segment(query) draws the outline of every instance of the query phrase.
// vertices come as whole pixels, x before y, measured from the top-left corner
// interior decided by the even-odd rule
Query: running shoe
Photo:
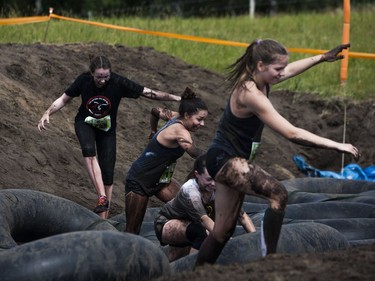
[[[93,211],[96,213],[100,213],[108,211],[109,207],[109,201],[108,201],[106,196],[99,196],[97,205],[94,209]]]

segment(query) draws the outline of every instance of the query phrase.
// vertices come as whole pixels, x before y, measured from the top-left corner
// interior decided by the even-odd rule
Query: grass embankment
[[[174,17],[165,19],[130,17],[118,18],[93,18],[92,21],[147,30],[182,34],[248,43],[257,38],[274,38],[289,48],[306,48],[327,50],[341,43],[343,20],[342,10],[337,10],[330,12],[309,14],[281,15],[251,19],[247,16],[216,18],[191,18],[187,19]],[[45,43],[100,42],[130,46],[148,46],[177,57],[191,64],[197,65],[219,73],[224,73],[226,67],[233,62],[244,52],[244,48],[201,43],[121,31],[53,19],[50,23]],[[340,62],[324,64],[316,67],[302,75],[278,85],[273,89],[287,89],[303,92],[313,92],[325,96],[342,96],[359,99],[375,96],[375,90],[372,83],[375,66],[375,60],[359,59],[351,58],[349,62],[348,80],[344,87],[340,83]],[[356,52],[375,53],[375,24],[373,16],[375,12],[375,6],[370,6],[365,9],[353,10],[351,14],[350,40],[352,45],[350,51]],[[47,23],[42,23],[6,26],[0,26],[0,43],[19,43],[26,44],[40,42],[44,42]],[[291,53],[291,60],[302,58],[310,55],[304,54]]]

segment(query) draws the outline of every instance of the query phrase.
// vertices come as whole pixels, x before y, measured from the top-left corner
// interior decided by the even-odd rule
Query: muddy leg
[[[220,182],[231,188],[249,195],[253,195],[267,199],[269,202],[269,207],[266,212],[263,221],[263,225],[262,229],[264,246],[265,249],[264,254],[268,254],[275,253],[282,225],[285,210],[288,198],[287,192],[284,186],[277,180],[268,173],[256,165],[248,164],[246,160],[241,158],[233,158],[226,163],[219,172],[216,177],[216,182]],[[226,201],[224,204],[228,204]]]
[[[215,220],[214,229],[204,241],[199,251],[196,263],[196,267],[202,265],[205,263],[215,263],[226,243],[234,232],[238,217],[243,201],[244,195],[236,190],[229,187],[216,181],[215,215]]]
[[[147,208],[148,198],[147,196],[143,196],[135,193],[131,191],[131,192],[127,193],[125,197],[125,201],[126,227],[125,232],[127,232],[135,234],[139,234],[145,213]]]
[[[181,185],[174,179],[172,179],[170,183],[162,189],[156,194],[156,197],[160,200],[165,203],[169,201],[174,198],[179,190]]]

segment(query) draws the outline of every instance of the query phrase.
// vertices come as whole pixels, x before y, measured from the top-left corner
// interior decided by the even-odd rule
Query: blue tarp
[[[305,159],[301,155],[297,155],[293,157],[293,161],[301,172],[310,177],[319,177],[332,178],[343,179],[362,180],[375,181],[375,165],[370,166],[362,169],[359,165],[354,163],[346,165],[340,173],[329,171],[323,171],[316,168],[306,163]]]

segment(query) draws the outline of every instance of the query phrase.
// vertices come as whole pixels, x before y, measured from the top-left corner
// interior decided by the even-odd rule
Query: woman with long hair
[[[269,206],[265,212],[261,229],[262,245],[262,255],[265,256],[276,252],[280,232],[288,199],[287,191],[281,183],[260,167],[252,162],[260,142],[262,130],[265,125],[283,137],[294,143],[312,147],[335,150],[339,152],[351,154],[356,160],[360,156],[357,148],[350,144],[337,142],[317,135],[293,125],[276,111],[268,97],[271,86],[295,76],[314,66],[324,62],[332,62],[343,58],[340,52],[350,46],[349,44],[339,46],[323,54],[314,56],[288,63],[289,56],[285,47],[275,40],[254,40],[248,47],[245,53],[230,67],[229,80],[231,86],[230,95],[224,112],[219,123],[216,133],[207,152],[207,170],[216,183],[215,215],[215,224],[213,230],[201,246],[196,263],[197,266],[207,263],[214,263],[232,234],[244,199],[245,194],[261,197],[268,200]]]

